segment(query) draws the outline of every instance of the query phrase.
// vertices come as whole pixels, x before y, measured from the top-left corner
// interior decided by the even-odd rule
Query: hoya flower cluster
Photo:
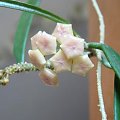
[[[90,69],[94,67],[93,63],[91,61],[88,56],[84,51],[84,39],[77,37],[73,35],[72,25],[70,24],[65,24],[57,23],[55,29],[51,35],[45,32],[40,31],[35,35],[31,38],[32,49],[31,51],[30,49],[28,53],[31,61],[40,71],[39,75],[42,81],[47,85],[58,85],[58,81],[57,74],[62,71],[70,71],[73,73],[75,73],[84,76],[87,74]],[[52,57],[47,60],[44,58],[48,55],[52,55]],[[60,47],[59,48],[59,49],[56,48]]]

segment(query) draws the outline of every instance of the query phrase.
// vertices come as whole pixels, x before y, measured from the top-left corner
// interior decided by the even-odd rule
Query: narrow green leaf
[[[92,48],[101,49],[104,53],[107,59],[115,73],[120,80],[120,55],[114,50],[109,46],[104,44],[98,43],[88,43],[88,47]]]
[[[28,36],[29,31],[32,23],[33,16],[34,15],[26,12],[23,12],[20,17],[17,28],[14,39],[14,45],[13,49],[15,57],[17,62],[24,62],[25,52],[26,44]],[[39,6],[40,2],[40,0],[33,0],[35,1],[31,0],[27,0],[29,1],[27,3],[37,6]]]
[[[120,80],[115,74],[114,87],[114,120],[120,120]]]
[[[118,78],[120,79],[120,55],[114,50],[110,47],[111,46],[105,45],[103,43],[102,47],[102,51],[103,49],[104,53],[110,64]]]
[[[4,7],[18,10],[25,11],[30,13],[39,15],[49,19],[56,22],[65,23],[70,23],[68,21],[52,13],[48,11],[37,7],[26,3],[16,1],[12,0],[0,0],[0,7]]]
[[[111,66],[107,59],[105,55],[102,55],[101,59],[101,63],[106,67],[110,69],[111,69]]]

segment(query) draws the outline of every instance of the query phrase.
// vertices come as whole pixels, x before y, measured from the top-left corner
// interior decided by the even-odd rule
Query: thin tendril
[[[107,116],[105,110],[103,96],[102,92],[102,88],[101,79],[102,81],[101,76],[102,66],[100,61],[98,61],[97,70],[97,83],[98,95],[99,101],[100,111],[102,116],[102,120],[107,120]],[[96,0],[92,0],[93,6],[94,7],[99,19],[100,27],[99,25],[100,33],[100,43],[103,43],[104,45],[105,31],[104,19],[99,7]],[[100,60],[101,58],[102,52],[99,50],[98,49],[97,56]]]

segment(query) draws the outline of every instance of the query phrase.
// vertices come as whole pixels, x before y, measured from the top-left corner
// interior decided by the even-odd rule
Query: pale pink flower
[[[72,25],[71,24],[67,24],[57,23],[57,24],[52,35],[56,37],[58,42],[61,43],[65,42],[64,41],[64,37],[69,34],[72,35],[73,35]]]
[[[33,65],[34,65],[38,68],[40,69],[43,68],[46,63],[46,61],[44,57],[41,52],[37,49],[35,50],[30,50],[28,51],[29,57]]]
[[[54,68],[56,72],[64,71],[68,70],[69,72],[71,69],[71,63],[72,61],[67,59],[65,55],[62,50],[60,50],[51,58],[50,59],[51,63],[52,63]]]
[[[65,54],[68,59],[73,59],[73,58],[78,56],[83,55],[84,49],[84,39],[69,35],[67,37],[66,35],[65,42],[63,42],[60,46],[62,50],[63,50]]]
[[[50,69],[46,68],[45,67],[42,71],[41,70],[39,74],[40,78],[45,85],[53,86],[57,86],[58,84],[58,79],[56,73]]]
[[[43,32],[39,31],[38,33],[31,38],[32,48],[35,49],[36,49],[36,48],[40,50],[43,55],[48,55],[57,53],[56,52],[56,46],[57,48],[56,38],[55,37],[51,35],[46,33],[47,32]]]
[[[94,64],[93,64],[88,56],[89,55],[82,55],[84,56],[75,57],[77,58],[73,59],[72,69],[72,73],[74,73],[84,76],[88,73],[88,71],[94,67]]]
[[[36,41],[39,40],[42,33],[42,31],[39,31],[38,33],[34,35],[31,39],[31,45],[33,50],[35,49],[39,49],[38,48],[36,44]]]

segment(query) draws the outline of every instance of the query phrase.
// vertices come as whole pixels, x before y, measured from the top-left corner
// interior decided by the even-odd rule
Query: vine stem
[[[27,72],[32,71],[38,71],[40,70],[33,65],[33,64],[25,62],[26,63],[20,63],[11,65],[6,67],[2,70],[0,70],[0,85],[6,85],[9,81],[9,76],[16,73],[24,72],[29,71]]]
[[[98,95],[99,101],[100,111],[102,116],[102,120],[107,120],[107,116],[105,110],[104,102],[102,90],[102,84],[101,83],[102,79],[101,75],[102,71],[102,65],[100,61],[99,61],[98,60],[97,71],[97,85]],[[93,6],[95,9],[96,13],[97,13],[100,25],[99,27],[100,33],[100,43],[103,43],[104,45],[105,32],[105,28],[104,19],[99,7],[97,1],[96,0],[92,0]],[[99,60],[100,60],[102,55],[102,51],[98,50],[97,52],[97,56]]]

